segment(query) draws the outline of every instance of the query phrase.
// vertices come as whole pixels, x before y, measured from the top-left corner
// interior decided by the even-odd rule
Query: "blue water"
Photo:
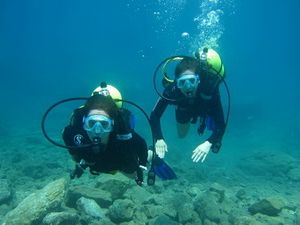
[[[204,163],[193,163],[191,159],[192,150],[206,139],[196,134],[197,126],[192,126],[189,135],[183,140],[178,139],[176,132],[174,107],[168,107],[162,118],[162,127],[169,151],[166,155],[166,160],[178,174],[179,180],[152,190],[150,196],[157,190],[163,190],[168,200],[168,191],[174,187],[175,202],[181,189],[186,192],[194,184],[199,185],[199,192],[209,188],[215,182],[224,185],[225,195],[238,210],[230,213],[234,218],[248,213],[247,208],[259,199],[271,196],[284,197],[288,205],[280,216],[283,221],[296,221],[296,212],[299,208],[300,114],[299,63],[300,41],[299,14],[300,4],[298,0],[250,0],[158,0],[154,1],[132,0],[101,1],[97,0],[82,1],[76,0],[0,0],[0,158],[0,178],[11,183],[15,193],[13,199],[0,207],[0,219],[27,195],[43,187],[52,180],[68,176],[68,172],[74,165],[67,152],[47,142],[42,134],[40,125],[43,114],[50,105],[64,98],[88,96],[103,80],[119,88],[124,99],[135,102],[149,115],[158,97],[152,83],[153,73],[157,65],[165,58],[174,55],[192,55],[197,48],[207,46],[215,48],[221,55],[227,74],[226,80],[231,94],[230,116],[221,151],[217,154],[210,153]],[[70,113],[83,102],[74,102],[62,105],[54,110],[47,120],[46,126],[48,133],[52,138],[61,143],[61,131],[68,122]],[[151,144],[151,134],[147,122],[141,113],[131,106],[127,105],[136,115],[136,130]],[[228,106],[228,97],[222,84],[221,91],[225,114]],[[246,198],[236,202],[234,197],[239,190],[245,190]]]
[[[236,0],[222,1],[199,1],[193,0],[161,1],[101,1],[33,1],[0,0],[0,55],[1,93],[0,132],[2,137],[9,138],[21,130],[29,129],[39,132],[39,125],[41,117],[46,108],[56,101],[65,98],[79,96],[87,96],[103,80],[113,84],[119,88],[124,98],[136,102],[149,113],[157,98],[152,83],[152,75],[157,64],[166,57],[176,54],[191,54],[200,45],[208,43],[219,51],[224,61],[227,72],[227,80],[231,93],[231,114],[227,132],[224,137],[223,154],[229,158],[237,152],[245,152],[240,146],[257,146],[276,142],[277,150],[287,151],[299,156],[298,150],[300,133],[299,106],[299,42],[299,18],[296,14],[300,4],[296,0],[282,1],[240,1]],[[164,118],[167,135],[173,138],[172,128],[174,111],[170,110]],[[202,25],[211,11],[215,13],[210,24]],[[249,132],[257,134],[256,144],[249,136]],[[293,146],[285,149],[281,146]],[[255,150],[250,147],[246,151]],[[189,36],[183,36],[184,31]],[[226,94],[223,101],[227,101]]]

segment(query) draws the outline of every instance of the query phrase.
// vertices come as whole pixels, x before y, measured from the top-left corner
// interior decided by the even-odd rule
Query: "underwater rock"
[[[149,221],[149,225],[179,225],[181,224],[177,222],[168,217],[169,216],[163,215],[161,215],[155,218],[150,222]]]
[[[11,211],[7,213],[4,219],[4,225],[21,225],[19,224],[25,225],[40,224],[44,216],[50,211],[59,209],[64,199],[66,189],[67,185],[67,181],[63,178],[50,183],[42,189],[35,192],[31,194],[22,201],[16,208]]]
[[[79,211],[89,217],[95,218],[96,219],[100,219],[104,217],[104,210],[100,208],[100,206],[93,200],[82,197],[78,199],[77,203],[77,207]]]
[[[253,216],[253,218],[256,219],[249,224],[253,225],[251,224],[257,225],[255,224],[262,225],[299,225],[295,223],[294,219],[290,218],[285,218],[280,216],[277,217],[265,215],[259,213]]]
[[[192,198],[196,198],[198,195],[202,193],[200,188],[195,186],[194,186],[187,188],[186,193],[190,195]]]
[[[300,225],[300,209],[298,209],[295,214],[296,218],[295,219],[295,223],[296,225]]]
[[[298,225],[296,222],[296,224],[294,223],[289,219],[277,217],[272,217],[265,215],[261,214],[257,214],[254,216],[235,216],[234,220],[232,223],[232,224],[237,225]]]
[[[119,199],[115,201],[114,201],[113,205],[109,207],[109,211],[108,214],[110,218],[113,222],[119,223],[129,221],[133,219],[134,210],[135,210],[134,206],[135,204],[131,201],[127,199]]]
[[[244,200],[246,197],[246,191],[244,189],[240,189],[240,191],[239,189],[235,195],[239,200]]]
[[[184,204],[184,202],[188,202],[188,200],[182,198],[185,196],[189,197],[187,194],[185,195],[177,193],[173,193],[173,192],[169,190],[167,191],[163,194],[152,194],[146,202],[144,202],[149,208],[146,213],[148,216],[148,212],[155,212],[159,213],[157,215],[165,214],[166,215],[171,218],[175,219],[177,216],[176,204],[178,203],[179,210],[181,209],[180,204],[180,203]],[[155,216],[153,213],[152,215],[147,217],[153,217]]]
[[[285,205],[284,201],[280,198],[272,197],[273,198],[269,198],[261,200],[260,201],[255,203],[248,208],[248,211],[253,215],[259,213],[270,216],[278,216],[282,209]]]
[[[6,179],[0,179],[0,204],[9,204],[10,201],[12,197],[12,189],[10,184],[8,180]]]
[[[134,220],[131,221],[134,225],[137,224],[145,225],[148,220],[148,218],[145,214],[144,209],[143,211],[143,206],[139,205],[136,205],[136,208],[134,212],[134,217],[133,215]],[[128,222],[124,222],[124,225],[127,225]]]
[[[139,204],[143,203],[149,199],[150,193],[144,188],[139,186],[135,186],[129,189],[125,192],[124,197],[125,199],[129,199],[131,200],[135,203]]]
[[[177,211],[181,210],[182,206],[187,203],[191,203],[193,199],[194,198],[190,197],[187,193],[183,193],[175,192],[171,194],[170,195],[168,202],[169,200],[169,202],[176,210]],[[162,204],[165,205],[165,203]]]
[[[97,223],[91,223],[88,225],[118,225],[114,223],[113,222],[106,218],[103,218],[105,219],[101,219],[100,221],[97,221]]]
[[[48,177],[48,171],[45,167],[45,166],[41,164],[39,165],[25,165],[22,171],[25,177],[26,176],[35,179],[40,179],[46,177]]]
[[[287,174],[288,178],[294,181],[296,181],[300,182],[300,168],[294,168],[290,170],[289,171]]]
[[[122,176],[115,175],[115,177],[111,176],[103,176],[99,179],[98,180],[95,186],[95,187],[108,192],[110,193],[112,200],[114,200],[122,198],[124,193],[131,187],[133,186],[128,182],[128,178],[123,179],[121,178],[120,180],[116,178],[120,178]]]
[[[218,183],[214,183],[210,186],[209,190],[210,192],[214,192],[218,194],[219,198],[218,197],[218,202],[220,202],[220,203],[224,201],[225,195],[225,188],[219,184]]]
[[[292,169],[298,168],[299,163],[296,159],[289,155],[281,152],[257,152],[252,155],[248,157],[243,158],[241,161],[242,163],[238,165],[238,166],[243,172],[248,174],[257,176],[259,174],[264,176],[268,176],[272,175],[273,176],[286,177],[286,174]]]
[[[194,203],[194,207],[196,210],[196,211],[202,219],[208,218],[210,220],[219,223],[220,221],[221,214],[219,209],[218,198],[210,193],[208,191],[207,193],[196,199]]]
[[[52,212],[46,215],[43,220],[43,225],[66,225],[70,224],[75,225],[80,225],[79,219],[80,219],[79,215],[74,212],[71,212],[66,211],[62,212]]]
[[[144,205],[143,211],[148,218],[153,218],[158,216],[162,214],[163,210],[163,207],[160,205]]]
[[[166,198],[163,198],[161,194],[152,194],[152,196],[151,194],[145,203],[147,204],[156,205],[164,205],[166,201]],[[166,196],[166,194],[163,195]]]
[[[13,156],[12,154],[10,160],[12,164],[16,164],[19,163],[24,160],[25,162],[28,158],[28,154],[27,156],[24,152],[14,152]]]
[[[175,208],[171,205],[164,205],[163,207],[163,211],[159,214],[163,214],[162,213],[173,219],[176,219],[177,215],[177,212]]]
[[[219,225],[219,223],[216,223],[207,219],[205,219],[203,223],[203,225]]]
[[[135,225],[140,224],[138,225],[142,224],[145,224],[145,222],[137,223],[134,221],[130,221],[128,222],[124,222],[117,225]]]
[[[190,222],[185,223],[185,225],[202,225],[202,221],[199,219],[194,220],[196,221]]]
[[[219,224],[222,220],[222,224],[228,221],[229,219],[228,215],[233,206],[233,203],[224,198],[224,199],[221,198],[219,193],[218,193],[214,191],[207,191],[197,198],[195,199],[194,203],[194,207],[196,211],[199,215],[202,220],[206,219],[210,221]],[[219,201],[222,199],[222,202]]]
[[[180,210],[178,210],[178,221],[182,224],[186,224],[184,223],[190,222],[194,220],[194,218],[196,218],[198,217],[195,211],[194,212],[194,208],[192,204],[191,203],[187,203],[183,205],[182,205]]]
[[[262,225],[259,223],[254,223],[255,219],[251,216],[247,215],[241,215],[237,213],[233,213],[235,212],[231,213],[230,217],[231,224],[238,225],[251,225],[249,224],[258,225]]]
[[[109,192],[101,190],[100,188],[92,188],[87,186],[81,185],[83,186],[74,186],[70,187],[67,193],[66,198],[66,202],[65,202],[67,206],[72,208],[76,208],[76,204],[77,200],[81,197],[83,197],[95,200],[99,206],[103,208],[107,208],[112,204],[112,200],[111,195]]]

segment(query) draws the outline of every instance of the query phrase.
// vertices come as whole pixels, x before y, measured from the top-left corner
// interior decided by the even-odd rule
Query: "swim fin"
[[[160,158],[156,155],[155,155],[152,164],[153,162],[153,170],[155,174],[163,180],[166,180],[177,179],[177,177],[175,173],[172,169],[164,160]]]

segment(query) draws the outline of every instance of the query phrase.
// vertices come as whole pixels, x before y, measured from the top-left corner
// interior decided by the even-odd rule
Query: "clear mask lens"
[[[84,118],[84,129],[89,132],[93,132],[97,134],[105,132],[105,133],[110,132],[113,130],[113,120],[106,116],[96,114],[98,115],[91,115]]]
[[[197,75],[184,75],[179,78],[178,78],[176,82],[177,82],[177,86],[179,89],[188,88],[192,88],[196,87],[197,83],[198,83],[199,79]]]

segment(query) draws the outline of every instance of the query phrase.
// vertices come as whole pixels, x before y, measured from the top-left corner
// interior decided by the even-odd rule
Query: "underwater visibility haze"
[[[1,92],[0,133],[0,221],[7,225],[13,216],[30,224],[156,224],[225,224],[237,225],[246,224],[300,224],[300,150],[300,133],[299,44],[300,36],[298,11],[300,4],[295,0],[280,1],[204,0],[174,0],[74,1],[0,0],[0,88]],[[158,64],[166,58],[175,55],[193,55],[196,50],[205,47],[213,48],[219,53],[225,66],[227,82],[231,96],[230,115],[221,150],[218,154],[210,153],[204,163],[193,163],[191,159],[192,150],[206,138],[197,135],[197,125],[191,127],[190,134],[184,139],[178,139],[176,132],[174,107],[169,107],[162,118],[162,127],[169,150],[165,159],[176,171],[178,180],[162,181],[158,179],[154,187],[145,186],[140,188],[121,175],[101,175],[97,177],[86,173],[79,179],[66,182],[73,165],[72,159],[65,150],[52,145],[44,138],[40,126],[42,116],[49,106],[65,98],[90,96],[92,91],[104,81],[117,87],[124,98],[138,104],[149,115],[159,97],[153,87],[153,73]],[[68,122],[71,112],[84,102],[76,101],[57,107],[49,116],[46,126],[50,136],[62,144],[61,131]],[[35,213],[35,217],[22,218],[20,202],[34,208],[32,192],[41,199],[51,189],[63,190],[56,200],[67,208],[60,207],[48,201],[38,203],[46,211]],[[127,105],[137,116],[136,130],[146,138],[147,144],[151,145],[151,134],[149,125],[140,111],[132,106]],[[228,98],[225,88],[221,83],[221,93],[225,115],[228,109]],[[88,206],[95,210],[96,216],[89,211]],[[66,216],[50,214],[60,212]],[[53,215],[59,223],[53,223]]]

